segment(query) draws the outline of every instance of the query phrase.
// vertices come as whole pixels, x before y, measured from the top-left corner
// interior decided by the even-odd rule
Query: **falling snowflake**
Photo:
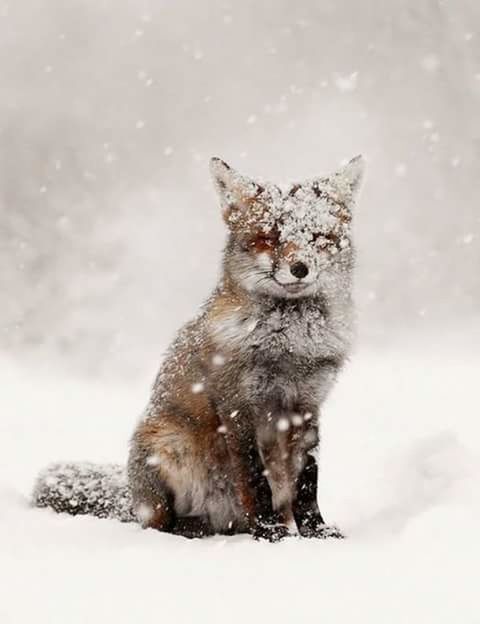
[[[221,366],[225,363],[225,359],[223,355],[219,353],[215,353],[212,358],[212,362],[214,366]]]
[[[357,86],[358,78],[358,72],[354,72],[344,76],[337,74],[334,77],[334,81],[335,85],[340,92],[350,92],[355,90]]]
[[[283,432],[287,431],[290,427],[290,423],[288,419],[284,417],[282,417],[277,421],[276,426],[278,431]]]
[[[150,455],[146,460],[146,464],[150,466],[158,466],[161,462],[160,463],[160,458],[158,455],[154,454],[155,455]]]
[[[204,384],[200,382],[198,383],[194,383],[191,387],[191,389],[194,394],[198,394],[204,391]]]
[[[141,503],[136,509],[136,513],[137,517],[140,522],[145,523],[149,521],[152,517],[154,512],[153,513],[153,509],[149,506],[143,503]]]
[[[293,425],[297,427],[301,426],[303,424],[304,420],[301,415],[297,414],[294,414],[291,419]]]

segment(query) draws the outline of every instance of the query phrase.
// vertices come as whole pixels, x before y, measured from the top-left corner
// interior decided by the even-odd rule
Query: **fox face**
[[[225,268],[228,275],[250,292],[282,298],[297,298],[311,296],[328,286],[330,278],[338,279],[339,272],[349,272],[353,263],[353,248],[351,236],[352,211],[363,174],[363,160],[359,155],[341,169],[330,175],[291,185],[283,190],[272,183],[260,183],[237,172],[219,158],[212,158],[211,172],[221,202],[224,218],[230,233],[225,256]]]

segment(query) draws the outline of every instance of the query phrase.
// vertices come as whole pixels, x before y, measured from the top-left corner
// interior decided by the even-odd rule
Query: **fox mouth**
[[[289,293],[294,294],[298,293],[304,290],[304,289],[309,285],[301,282],[282,283],[275,279],[275,282]]]

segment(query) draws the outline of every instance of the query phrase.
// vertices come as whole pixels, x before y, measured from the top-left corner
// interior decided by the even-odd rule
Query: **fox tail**
[[[32,504],[37,507],[50,508],[57,512],[64,512],[72,515],[85,514],[103,518],[115,519],[124,522],[131,522],[136,520],[132,507],[132,500],[127,480],[126,469],[122,466],[114,464],[108,464],[100,465],[87,462],[83,463],[57,463],[47,466],[39,475],[35,484],[32,496]]]

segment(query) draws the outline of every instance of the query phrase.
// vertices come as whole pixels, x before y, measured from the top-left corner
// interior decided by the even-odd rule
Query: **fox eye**
[[[320,242],[319,245],[322,249],[323,248],[326,246],[327,240],[326,242],[326,237],[324,234],[320,233],[314,233],[312,236],[312,242],[315,243],[320,239],[322,240]]]
[[[326,235],[326,237],[327,239],[334,244],[335,244],[338,242],[339,238],[337,234],[333,232],[331,232]]]
[[[326,233],[315,233],[311,236],[314,243],[319,241],[319,248],[324,249],[330,244],[335,245],[338,243],[339,239],[338,235],[334,232],[330,232]]]
[[[273,248],[276,244],[278,240],[278,236],[273,232],[267,233],[258,233],[255,237],[251,242],[251,247],[253,247],[259,251],[265,250]]]

